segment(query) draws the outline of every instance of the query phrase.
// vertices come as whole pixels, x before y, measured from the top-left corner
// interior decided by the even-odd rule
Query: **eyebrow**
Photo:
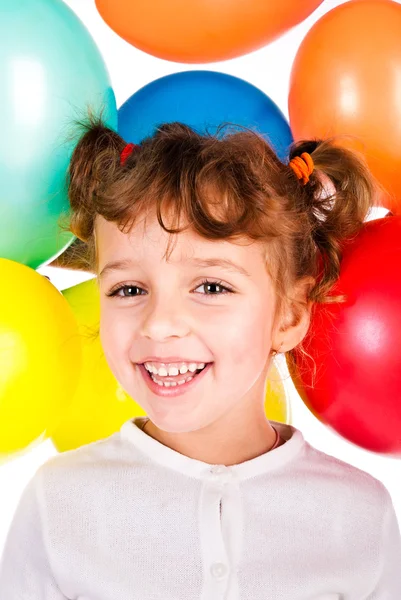
[[[233,272],[238,272],[247,277],[251,278],[251,274],[243,267],[235,263],[229,259],[215,258],[193,258],[185,262],[188,262],[200,268],[204,268],[217,266]],[[126,258],[128,259],[123,259],[112,261],[106,264],[99,275],[99,279],[103,279],[108,274],[117,271],[125,270],[137,265],[138,263],[132,259]]]

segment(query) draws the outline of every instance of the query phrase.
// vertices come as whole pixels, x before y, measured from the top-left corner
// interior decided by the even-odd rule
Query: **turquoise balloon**
[[[60,215],[68,215],[69,208],[66,185],[67,167],[74,147],[82,131],[73,123],[78,119],[85,119],[89,108],[96,114],[102,114],[107,126],[117,130],[117,108],[108,73],[98,48],[85,27],[72,10],[60,0],[1,0],[0,19],[0,257],[14,260],[35,269],[53,260],[65,250],[75,238],[71,233],[63,231],[59,226]]]

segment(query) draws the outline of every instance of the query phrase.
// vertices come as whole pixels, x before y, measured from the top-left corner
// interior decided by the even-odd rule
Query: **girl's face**
[[[180,233],[175,239],[169,262],[164,257],[169,235],[161,228],[156,219],[140,222],[127,234],[122,233],[115,224],[97,216],[96,227],[101,311],[100,334],[103,347],[110,368],[124,389],[144,410],[152,422],[160,429],[172,433],[189,432],[224,424],[231,431],[244,419],[265,422],[264,391],[270,360],[275,299],[274,289],[264,263],[261,245],[255,244],[241,246],[225,241],[208,241],[191,232]],[[150,389],[138,364],[150,357],[181,357],[184,361],[213,364],[188,390],[176,398],[161,397]],[[110,298],[109,293],[123,285],[128,286]],[[109,267],[115,261],[124,261],[124,265]],[[205,279],[213,285],[204,284]]]

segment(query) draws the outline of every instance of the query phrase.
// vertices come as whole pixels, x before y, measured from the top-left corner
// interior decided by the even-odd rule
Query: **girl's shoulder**
[[[355,501],[364,499],[368,502],[382,507],[387,501],[389,493],[383,482],[372,475],[372,474],[341,459],[316,448],[309,443],[305,441],[305,450],[303,454],[302,469],[306,477],[310,479],[315,478],[320,484],[328,489],[334,489],[338,491],[339,495],[352,496]]]

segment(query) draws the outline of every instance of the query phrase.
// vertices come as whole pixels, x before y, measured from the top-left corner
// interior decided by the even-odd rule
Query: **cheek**
[[[100,324],[100,338],[104,353],[109,363],[114,363],[121,360],[121,357],[126,351],[129,346],[129,340],[131,339],[130,330],[125,321],[111,312],[104,309],[101,313]]]
[[[259,304],[254,303],[232,313],[228,312],[221,316],[218,321],[209,322],[207,326],[208,343],[210,348],[218,355],[228,358],[231,365],[233,363],[241,367],[252,365],[254,369],[259,369],[265,364],[271,344],[271,336],[272,316],[269,311]]]

